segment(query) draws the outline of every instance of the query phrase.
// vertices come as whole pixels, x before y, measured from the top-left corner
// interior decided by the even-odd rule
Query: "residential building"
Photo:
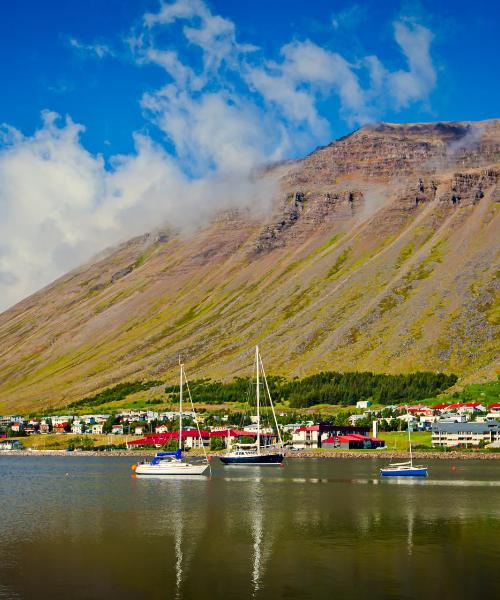
[[[363,426],[346,426],[332,425],[328,423],[321,423],[314,425],[306,426],[297,428],[292,434],[292,442],[295,447],[300,448],[322,448],[322,441],[328,437],[335,436],[353,434],[358,434],[368,436],[370,428]]]
[[[156,428],[155,429],[155,433],[157,434],[161,434],[166,433],[169,431],[169,426],[165,424],[154,427]]]
[[[348,417],[348,421],[350,425],[355,425],[356,423],[357,422],[365,419],[370,415],[364,414],[353,414]]]
[[[46,419],[42,419],[40,423],[40,425],[39,430],[40,434],[48,434],[50,431],[50,425]]]
[[[79,421],[74,421],[71,427],[71,432],[74,434],[80,435],[84,433],[85,431],[85,425],[83,422]]]
[[[500,421],[489,421],[484,423],[471,422],[465,423],[444,423],[440,422],[433,425],[432,430],[432,442],[433,446],[453,447],[460,446],[478,446],[482,443],[489,444],[500,441]]]
[[[326,449],[331,449],[335,448],[352,450],[355,449],[373,449],[385,446],[385,442],[380,439],[357,434],[349,434],[345,435],[333,435],[322,441],[322,447]]]
[[[112,434],[121,435],[123,434],[123,425],[119,424],[114,424],[116,425],[112,425],[112,431],[111,429]]]
[[[91,428],[92,434],[96,435],[100,435],[103,434],[104,423],[94,423]]]
[[[372,404],[373,403],[369,400],[361,400],[356,402],[356,408],[361,409],[368,409]]]
[[[0,444],[0,451],[5,451],[24,450],[24,446],[23,445],[19,440],[15,440],[7,439],[8,440],[1,441]]]
[[[54,429],[58,425],[66,425],[70,422],[71,422],[78,418],[74,415],[65,415],[63,416],[53,416],[51,417],[52,425]]]

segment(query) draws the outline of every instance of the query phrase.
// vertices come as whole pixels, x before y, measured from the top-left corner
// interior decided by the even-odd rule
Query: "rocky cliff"
[[[171,376],[181,352],[192,376],[228,377],[248,374],[252,345],[259,341],[269,372],[298,376],[324,369],[364,369],[393,372],[421,369],[452,371],[469,380],[492,376],[497,359],[498,307],[495,303],[498,281],[500,174],[500,120],[479,123],[387,124],[365,127],[312,153],[304,159],[269,168],[263,176],[276,180],[279,189],[271,211],[263,215],[240,209],[218,215],[208,227],[186,237],[166,230],[133,239],[61,279],[0,315],[0,409],[59,405],[122,380]]]

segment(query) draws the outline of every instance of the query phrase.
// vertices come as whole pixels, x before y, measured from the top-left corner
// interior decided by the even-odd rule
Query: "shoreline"
[[[304,450],[285,454],[286,459],[304,458],[321,459],[376,459],[385,460],[394,458],[403,459],[410,459],[409,452],[402,452],[348,451],[318,451]],[[62,450],[43,450],[27,451],[15,450],[0,452],[0,457],[7,456],[38,456],[42,457],[51,456],[78,457],[134,457],[139,458],[154,456],[157,451],[129,451],[125,450],[109,451],[77,451],[69,452]],[[422,451],[413,453],[414,459],[422,460],[500,460],[500,452],[472,451],[468,452],[452,451],[446,452]],[[201,452],[185,452],[186,457],[203,457]],[[212,452],[207,455],[217,459],[218,453]]]

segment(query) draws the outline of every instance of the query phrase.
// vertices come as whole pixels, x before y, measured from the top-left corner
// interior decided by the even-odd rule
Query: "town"
[[[372,409],[370,401],[363,400],[356,403],[357,412],[348,415],[346,424],[302,418],[290,423],[290,416],[297,417],[283,412],[278,415],[278,421],[286,446],[291,450],[328,449],[361,450],[386,448],[383,432],[412,430],[430,432],[432,447],[438,449],[486,448],[491,450],[500,449],[500,402],[487,405],[476,402],[442,403],[430,407],[424,404],[387,406],[379,410]],[[171,411],[139,410],[123,410],[115,414],[55,415],[28,418],[17,414],[0,416],[0,451],[24,450],[23,438],[44,435],[78,436],[83,449],[93,449],[94,443],[85,443],[86,437],[103,438],[103,446],[131,449],[167,447],[178,442],[178,413]],[[181,414],[185,423],[182,436],[184,449],[206,448],[210,450],[219,450],[229,446],[231,440],[255,441],[257,416],[244,417],[232,414],[218,415],[185,411]],[[261,427],[260,432],[271,440],[276,436],[270,428]],[[126,438],[120,445],[112,441],[118,436]],[[68,445],[67,450],[71,450],[74,446]]]

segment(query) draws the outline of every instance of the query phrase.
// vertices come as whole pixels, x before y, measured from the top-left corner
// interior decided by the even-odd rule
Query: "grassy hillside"
[[[66,276],[0,315],[0,412],[66,405],[123,381],[173,380],[181,354],[191,378],[229,379],[250,376],[254,343],[259,343],[267,370],[278,375],[301,377],[323,371],[366,371],[393,373],[436,371],[458,374],[460,384],[493,378],[497,364],[500,143],[500,123],[493,121],[483,125],[481,145],[450,151],[450,144],[469,127],[464,123],[449,130],[428,125],[402,126],[387,125],[363,129],[295,163],[289,163],[266,173],[280,188],[267,215],[242,210],[220,215],[209,225],[188,236],[168,230],[134,239]]]

